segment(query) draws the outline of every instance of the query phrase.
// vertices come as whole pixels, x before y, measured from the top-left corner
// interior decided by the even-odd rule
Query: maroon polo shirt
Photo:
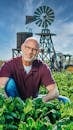
[[[24,99],[25,99],[31,96],[34,97],[36,97],[38,93],[40,85],[43,85],[41,84],[45,85],[45,87],[48,85],[53,84],[56,82],[54,81],[50,71],[49,67],[41,61],[39,60],[34,60],[32,64],[32,68],[30,72],[27,74],[23,66],[22,61],[22,57],[16,57],[18,58],[13,58],[12,60],[5,62],[5,64],[1,67],[0,72],[0,77],[6,77],[13,78],[15,80],[17,87],[19,93],[21,98]]]

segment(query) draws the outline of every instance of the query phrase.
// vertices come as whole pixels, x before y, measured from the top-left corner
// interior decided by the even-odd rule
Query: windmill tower
[[[36,25],[40,27],[41,27],[41,32],[40,33],[36,33],[36,35],[40,36],[40,46],[42,49],[41,50],[41,54],[39,54],[40,58],[44,61],[49,61],[50,60],[51,62],[52,55],[56,64],[57,64],[56,59],[56,55],[52,39],[52,36],[55,36],[56,34],[51,33],[49,27],[48,29],[49,25],[51,25],[54,20],[54,18],[55,18],[53,9],[49,8],[51,7],[45,6],[40,6],[40,7],[36,9],[33,16],[26,16],[26,24],[30,24],[31,22],[35,22]]]

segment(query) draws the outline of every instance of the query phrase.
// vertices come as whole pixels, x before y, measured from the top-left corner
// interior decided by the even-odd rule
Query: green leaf
[[[28,124],[25,122],[21,121],[19,125],[18,130],[29,130]]]
[[[35,128],[35,122],[33,118],[31,117],[29,117],[26,121],[30,129],[31,128]]]
[[[0,130],[3,130],[3,125],[0,124]]]
[[[32,110],[33,110],[33,103],[31,99],[27,99],[25,103],[24,108],[23,110],[25,114],[26,114]]]

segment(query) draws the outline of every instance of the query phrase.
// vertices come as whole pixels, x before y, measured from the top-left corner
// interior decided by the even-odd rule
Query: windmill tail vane
[[[35,21],[35,16],[26,16],[26,20],[25,24],[27,24],[31,23]]]

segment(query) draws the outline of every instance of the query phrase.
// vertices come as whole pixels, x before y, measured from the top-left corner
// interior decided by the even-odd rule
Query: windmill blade
[[[45,14],[46,13],[48,12],[48,8],[50,7],[46,6]]]
[[[43,9],[42,6],[39,7],[41,11],[41,15],[43,13]]]
[[[47,20],[48,24],[51,25],[51,21],[49,20]]]
[[[45,28],[46,24],[45,26],[45,21],[42,22],[42,27]]]
[[[46,6],[43,6],[43,11],[46,12]]]
[[[36,15],[40,15],[41,11],[40,13],[38,8],[34,13]]]
[[[50,21],[52,24],[53,20],[52,17],[51,19],[50,17],[48,21]]]
[[[53,13],[49,13],[48,15],[47,13],[47,18],[49,15],[50,19],[52,16],[54,19],[55,15],[54,17]]]
[[[42,23],[42,20],[40,19],[39,18],[36,22],[36,23],[39,27]]]
[[[36,20],[40,19],[40,16],[38,15],[34,15],[35,19]]]
[[[40,5],[39,10],[40,10],[40,14],[42,14],[42,7]]]
[[[40,16],[41,13],[42,15],[42,11],[40,7],[37,9],[37,13],[38,11]]]
[[[46,23],[46,27],[48,27],[48,22],[47,19],[45,25]]]
[[[53,15],[54,17],[54,13],[52,9],[50,9],[47,11],[47,15],[50,14],[48,15]]]
[[[53,12],[53,11],[49,6],[48,9],[47,13]]]
[[[42,21],[42,20],[40,18],[38,25],[40,28]]]
[[[48,12],[50,13],[46,15],[50,17],[50,18],[53,17],[53,20],[55,16],[53,15],[55,14]]]

